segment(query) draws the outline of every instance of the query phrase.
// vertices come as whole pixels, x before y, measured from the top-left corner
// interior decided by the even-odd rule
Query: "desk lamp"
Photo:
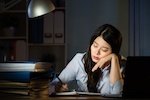
[[[54,10],[55,8],[54,4],[49,0],[31,0],[28,6],[28,16],[29,18],[33,18],[36,17],[41,16],[50,12]]]

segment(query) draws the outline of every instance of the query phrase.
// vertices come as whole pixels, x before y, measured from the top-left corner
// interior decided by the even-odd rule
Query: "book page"
[[[58,95],[88,95],[101,96],[100,93],[87,92],[81,92],[73,91],[71,92],[60,92],[55,94]]]
[[[77,94],[82,95],[92,95],[97,96],[101,96],[101,94],[100,93],[88,92],[77,92]]]
[[[57,95],[61,95],[59,96],[63,95],[61,96],[66,95],[78,95],[76,91],[71,91],[73,92],[59,92],[55,94]]]
[[[114,97],[112,98],[117,97],[122,97],[122,95],[120,94],[115,94],[103,95],[99,94],[101,93],[88,92],[81,92],[73,91],[71,92],[61,92],[54,94],[57,96],[76,96],[80,95],[85,96],[95,96],[108,97]]]

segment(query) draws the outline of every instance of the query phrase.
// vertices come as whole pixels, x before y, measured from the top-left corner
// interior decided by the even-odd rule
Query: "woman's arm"
[[[123,85],[123,80],[122,75],[120,70],[120,66],[118,56],[114,54],[111,54],[111,63],[110,76],[110,81],[113,85],[116,81],[121,80],[121,81]]]
[[[67,83],[76,79],[77,73],[80,65],[79,62],[81,62],[82,56],[83,55],[76,54],[74,57],[63,70],[60,74],[60,75],[55,78],[51,83],[51,84],[55,86],[55,92],[65,91],[69,90],[68,89]]]
[[[119,60],[118,56],[114,54],[110,54],[110,55],[105,56],[107,57],[101,58],[101,60],[93,67],[92,71],[94,71],[98,68],[104,68],[106,66],[111,63],[110,73],[109,71],[108,76],[110,78],[104,78],[106,79],[102,81],[103,84],[100,91],[102,93],[100,94],[106,95],[117,94],[121,94],[123,87],[123,81],[122,76],[121,72],[122,74],[120,67]],[[103,83],[103,81],[104,82],[105,81],[105,83]]]
[[[108,55],[105,57],[100,59],[100,61],[93,67],[92,71],[98,70],[96,69],[99,68],[103,68],[104,66],[107,62],[111,62],[110,77],[110,81],[113,85],[116,81],[121,80],[123,84],[122,73],[121,75],[119,60],[117,55],[112,53],[113,54]]]

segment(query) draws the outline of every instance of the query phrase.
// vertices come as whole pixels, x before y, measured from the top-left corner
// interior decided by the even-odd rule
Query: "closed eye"
[[[98,46],[99,45],[95,42],[94,41],[93,45],[96,49]]]
[[[110,49],[106,48],[103,48],[101,50],[104,52],[106,52]]]

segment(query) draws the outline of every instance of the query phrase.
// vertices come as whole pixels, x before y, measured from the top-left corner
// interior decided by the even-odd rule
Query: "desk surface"
[[[42,95],[37,95],[27,96],[15,94],[1,94],[0,92],[0,99],[5,100],[79,100],[77,99],[82,100],[82,99],[85,100],[142,100],[142,99],[146,100],[150,100],[150,98],[109,98],[98,96],[66,96],[52,97],[47,96],[49,95],[44,95],[40,96]]]
[[[3,100],[8,100],[6,99],[11,100],[74,100],[79,99],[79,100],[83,99],[88,100],[95,100],[96,99],[103,100],[108,99],[106,100],[111,99],[115,99],[113,98],[107,98],[99,96],[64,96],[54,97],[50,97],[47,95],[41,95],[43,96],[39,95],[32,95],[28,96],[15,94],[4,94],[0,93],[0,98],[3,98]]]

